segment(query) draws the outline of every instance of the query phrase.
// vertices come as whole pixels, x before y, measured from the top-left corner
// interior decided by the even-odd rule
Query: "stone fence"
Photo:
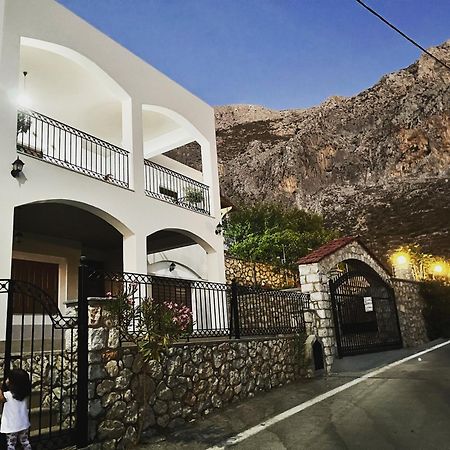
[[[258,286],[274,288],[285,288],[298,287],[298,273],[285,268],[278,267],[273,265],[263,263],[248,261],[229,256],[225,256],[225,266],[226,278],[229,283],[235,279],[237,283],[248,286]]]
[[[413,347],[418,346],[428,341],[425,323],[422,311],[425,305],[424,300],[421,295],[420,290],[421,283],[416,281],[394,278],[391,282],[394,290],[402,339],[404,347]]]
[[[232,402],[252,397],[259,391],[268,390],[290,382],[300,375],[308,373],[310,361],[305,361],[303,347],[299,337],[292,336],[246,340],[232,340],[209,342],[195,342],[172,345],[159,360],[144,364],[135,346],[121,346],[118,331],[110,317],[110,313],[102,308],[102,300],[91,300],[89,308],[89,382],[88,386],[89,404],[89,433],[93,449],[108,448],[125,448],[135,442],[140,432],[153,427],[172,428],[207,414]]]

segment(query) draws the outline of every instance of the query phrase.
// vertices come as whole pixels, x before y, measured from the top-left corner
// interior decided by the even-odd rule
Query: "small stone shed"
[[[420,295],[419,284],[410,280],[401,280],[393,278],[389,270],[374,255],[358,236],[347,236],[329,242],[298,261],[301,291],[310,295],[309,332],[318,336],[322,344],[326,371],[331,373],[334,357],[398,348],[402,346],[417,346],[427,341],[425,326],[422,314],[423,300]]]

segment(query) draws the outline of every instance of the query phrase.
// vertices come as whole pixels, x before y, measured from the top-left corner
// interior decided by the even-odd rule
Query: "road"
[[[164,438],[157,438],[150,444],[140,449],[164,450],[223,448],[231,448],[237,450],[280,450],[284,449],[331,450],[347,449],[382,450],[396,449],[421,450],[450,450],[450,344],[375,374],[366,379],[361,379],[361,373],[341,372],[329,378],[294,384],[272,391],[240,404],[234,405],[203,420],[171,433]],[[344,389],[328,398],[321,400],[331,389]],[[301,404],[306,409],[292,414],[292,409]],[[231,439],[237,435],[241,441],[229,446]],[[267,426],[273,416],[280,419],[276,424]],[[260,423],[256,433],[252,435],[252,427]],[[281,412],[288,417],[280,418]],[[347,388],[349,382],[356,384]]]

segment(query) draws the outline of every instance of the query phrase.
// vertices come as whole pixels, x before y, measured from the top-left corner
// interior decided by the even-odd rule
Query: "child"
[[[28,430],[30,426],[28,411],[27,399],[31,394],[31,385],[29,376],[27,372],[21,369],[12,369],[9,373],[5,383],[10,391],[3,392],[0,388],[0,403],[4,403],[1,421],[0,432],[6,434],[7,440],[7,450],[15,450],[17,442],[21,444],[23,449],[27,450],[31,450],[31,446],[29,442],[28,434]]]

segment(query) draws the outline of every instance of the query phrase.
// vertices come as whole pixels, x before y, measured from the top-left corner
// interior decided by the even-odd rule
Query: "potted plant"
[[[204,196],[202,191],[200,189],[192,188],[187,188],[185,192],[185,200],[190,204],[196,204],[200,203],[204,200]]]

